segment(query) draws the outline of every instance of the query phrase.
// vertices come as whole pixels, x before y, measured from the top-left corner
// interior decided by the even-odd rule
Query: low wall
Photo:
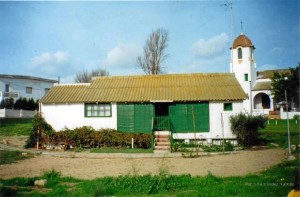
[[[289,111],[291,112],[288,112],[288,117],[289,119],[293,119],[294,115],[299,115],[300,117],[300,112],[293,111]],[[280,108],[280,118],[283,119],[287,119],[287,112],[282,109],[284,108]]]
[[[38,111],[22,110],[18,110],[4,109],[0,109],[0,117],[3,118],[30,118],[34,117],[34,116],[37,112]]]

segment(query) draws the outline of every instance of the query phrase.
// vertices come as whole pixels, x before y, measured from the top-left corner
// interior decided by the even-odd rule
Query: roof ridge
[[[205,76],[224,75],[231,75],[234,73],[219,73],[215,72],[217,73],[182,73],[166,74],[148,75],[130,75],[108,76],[104,76],[94,77],[93,81],[99,79],[110,79],[115,78],[113,79],[119,78],[123,79],[124,78],[142,78],[146,77],[153,78],[167,77],[180,76],[189,76],[198,75]]]

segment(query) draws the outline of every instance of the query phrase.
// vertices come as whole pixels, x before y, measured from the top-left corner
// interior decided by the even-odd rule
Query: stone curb
[[[32,153],[32,154],[58,157],[65,158],[78,158],[99,159],[108,159],[133,158],[131,159],[138,158],[167,158],[184,157],[182,153],[180,152],[173,153],[165,152],[143,153],[100,153],[78,152],[60,151],[62,152],[55,151],[41,150],[29,149],[25,149],[17,147],[5,145],[0,143],[0,150],[14,150],[24,152]],[[240,151],[234,151],[230,152],[209,152],[201,153],[196,157],[221,155],[236,154],[242,152]],[[185,158],[193,158],[189,156],[187,152]]]

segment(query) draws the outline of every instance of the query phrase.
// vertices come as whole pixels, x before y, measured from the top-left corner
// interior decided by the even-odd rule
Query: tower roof
[[[238,47],[253,47],[255,50],[255,48],[251,41],[246,35],[242,34],[238,36],[234,41],[232,47],[234,49]]]

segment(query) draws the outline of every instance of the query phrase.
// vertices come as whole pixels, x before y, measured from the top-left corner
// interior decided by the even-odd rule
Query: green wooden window
[[[154,115],[154,108],[152,104],[148,103],[148,104],[137,103],[135,104],[118,104],[117,107],[117,126],[119,131],[128,132],[144,133],[148,133],[152,132],[152,119]]]
[[[233,109],[232,103],[224,103],[224,111],[232,111]]]
[[[244,74],[244,81],[248,81],[248,74],[246,74],[248,73]]]
[[[103,104],[104,103],[100,104],[85,104],[85,116],[88,117],[110,117],[112,116],[111,111],[111,104],[107,103]]]
[[[208,102],[204,102],[202,103],[178,103],[171,105],[170,106],[169,111],[170,119],[172,124],[172,128],[173,132],[208,132],[209,130],[209,104]]]

